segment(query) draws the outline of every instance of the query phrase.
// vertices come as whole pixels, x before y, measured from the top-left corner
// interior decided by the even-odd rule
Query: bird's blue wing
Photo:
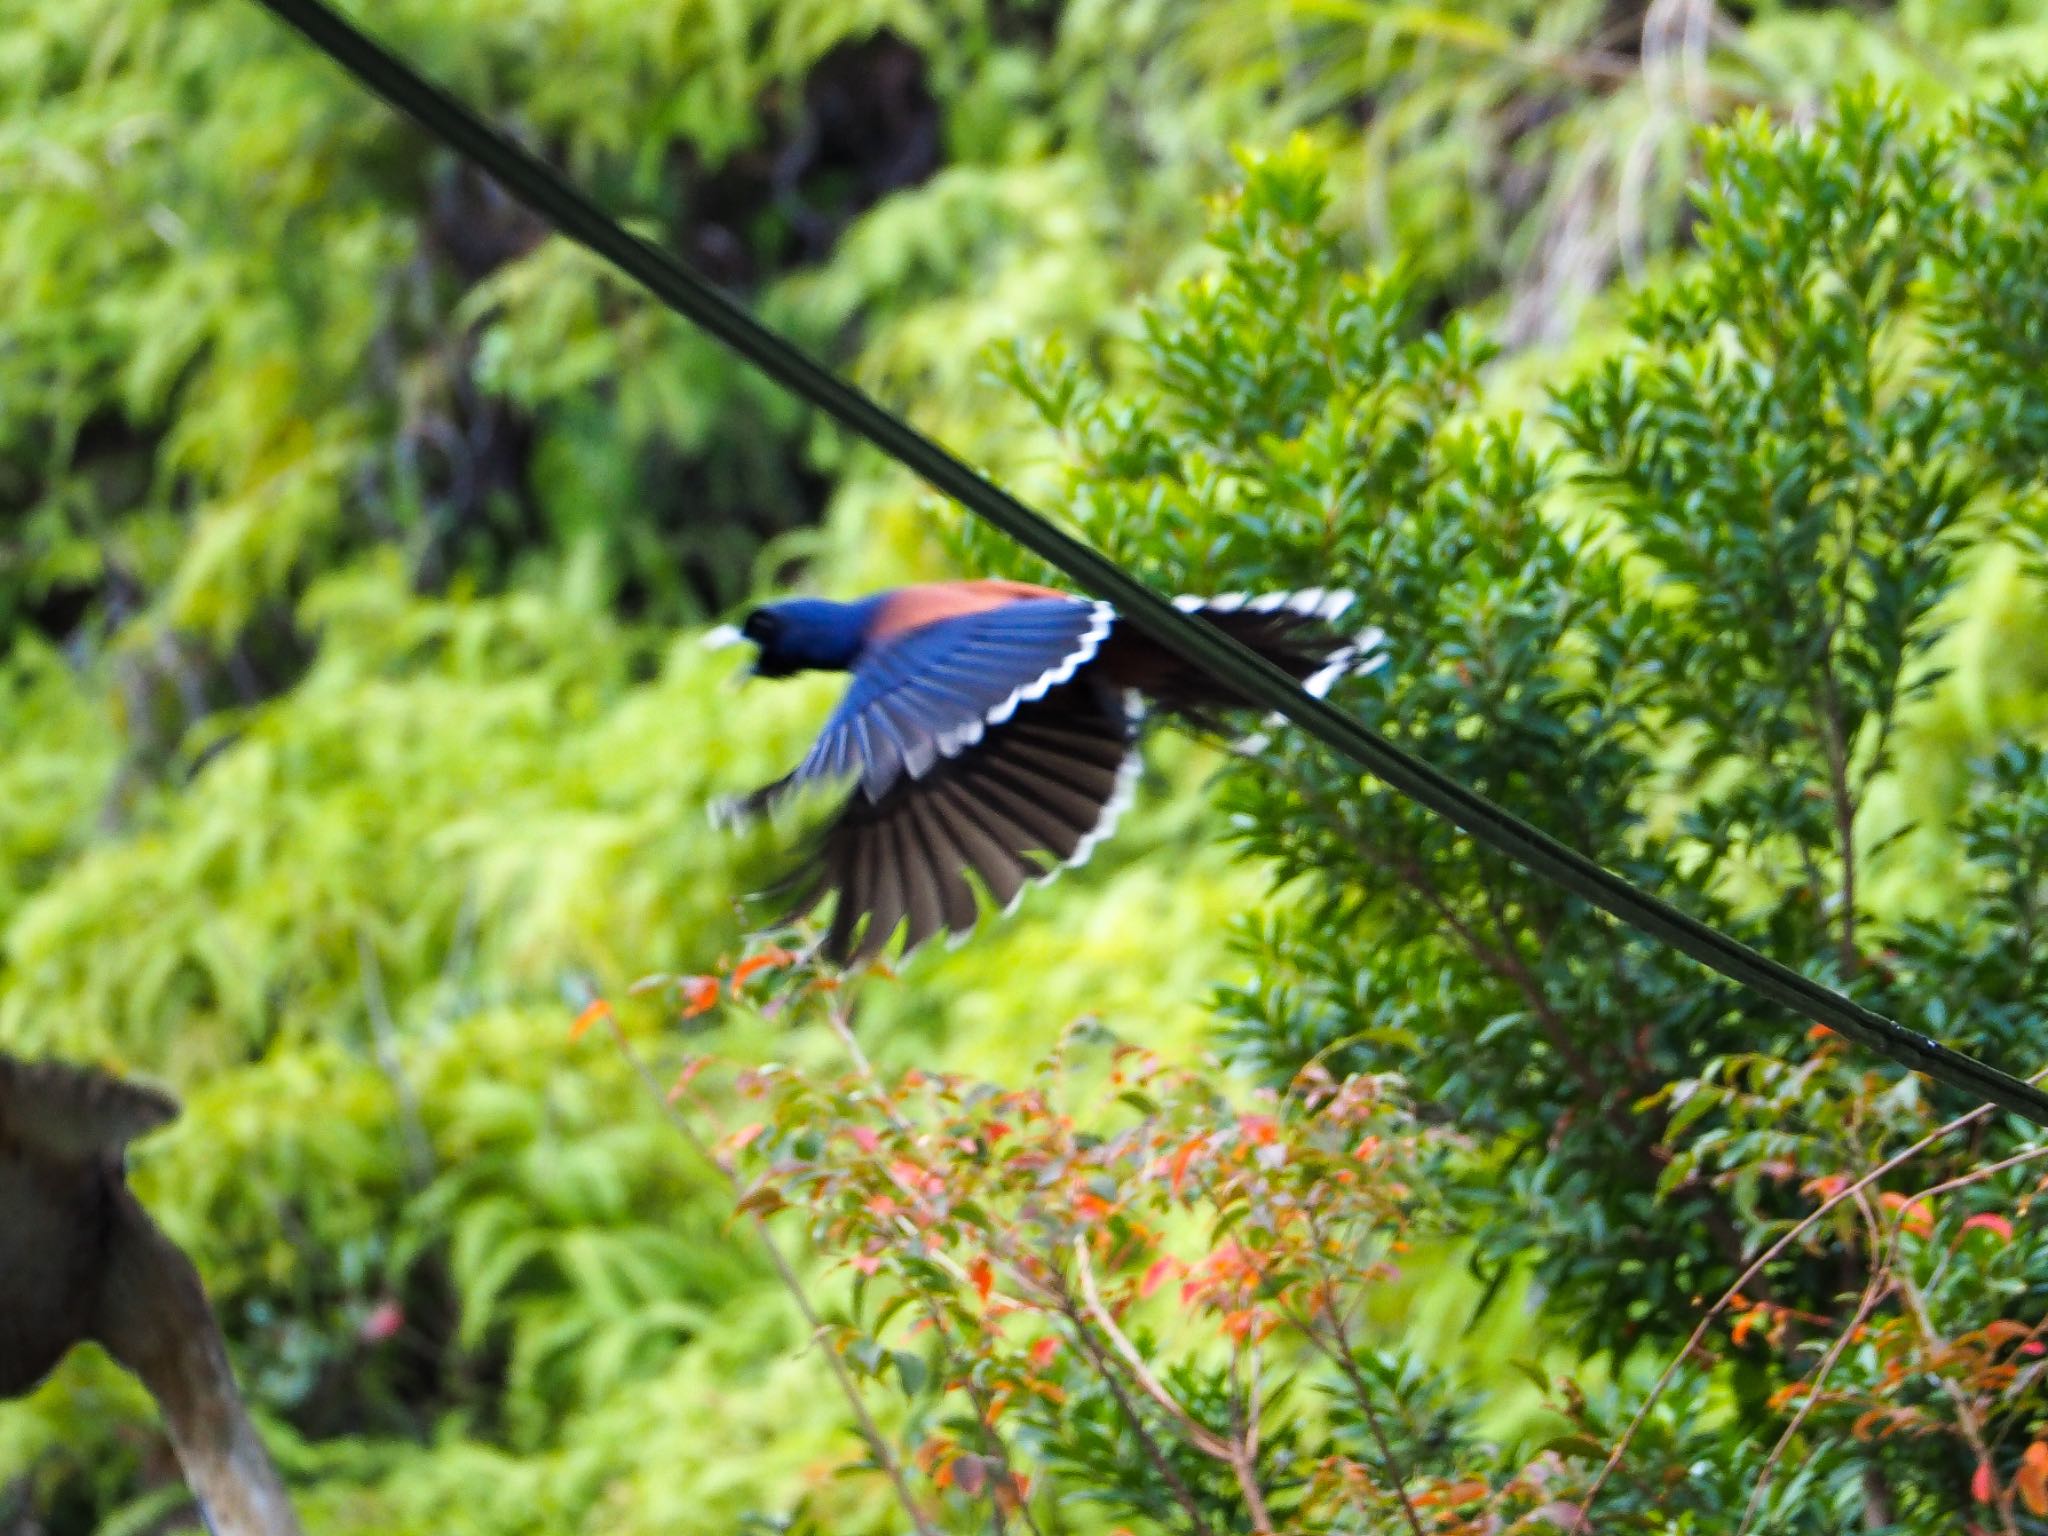
[[[791,774],[749,797],[739,808],[758,812],[801,784],[858,780],[868,799],[877,801],[902,778],[921,779],[941,760],[953,758],[980,741],[986,730],[1009,719],[1021,703],[1037,699],[1076,676],[1109,638],[1116,616],[1110,605],[1075,598],[1019,599],[991,609],[935,621],[889,637],[855,663],[852,682],[809,753]]]

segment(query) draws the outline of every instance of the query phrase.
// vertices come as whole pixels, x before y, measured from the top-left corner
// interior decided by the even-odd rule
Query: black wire
[[[764,372],[1115,607],[1142,631],[1352,759],[1396,790],[1529,870],[1739,984],[1916,1071],[2048,1127],[2048,1094],[1918,1033],[1747,947],[1628,882],[1404,752],[1356,720],[1299,687],[1287,673],[1212,627],[1191,619],[1101,554],[1066,533],[770,329],[672,255],[627,231],[570,182],[317,0],[258,0],[378,95],[485,172],[560,232],[603,257]]]

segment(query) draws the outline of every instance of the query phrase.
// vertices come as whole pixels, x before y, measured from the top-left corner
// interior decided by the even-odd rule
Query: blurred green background
[[[773,848],[708,829],[707,802],[781,772],[831,696],[830,682],[739,690],[695,634],[751,596],[796,585],[837,594],[958,568],[951,514],[534,222],[242,0],[0,0],[0,1046],[105,1062],[173,1085],[186,1117],[138,1153],[137,1184],[210,1281],[251,1394],[316,1532],[735,1531],[751,1518],[846,1532],[892,1527],[799,1324],[715,1187],[601,1041],[568,1039],[580,1001],[651,973],[705,971],[740,942],[736,897],[774,872]],[[1505,339],[1487,400],[1517,409],[1617,329],[1616,284],[1680,259],[1697,126],[1756,106],[1798,119],[1840,82],[1869,75],[1933,112],[2048,62],[2048,3],[1730,4],[1508,0],[390,0],[357,16],[633,222],[958,449],[1028,494],[1053,491],[1059,446],[987,364],[991,345],[1055,335],[1116,374],[1139,297],[1203,266],[1204,202],[1237,179],[1233,153],[1308,136],[1332,165],[1333,218],[1352,260],[1408,268],[1429,313],[1473,312]],[[1263,899],[1260,872],[1217,849],[1202,749],[1167,741],[1154,750],[1141,811],[1103,854],[956,953],[923,955],[871,998],[862,1026],[880,1059],[1013,1074],[1083,1012],[1181,1052],[1204,1049],[1208,992],[1235,973],[1225,925]],[[97,1357],[75,1359],[29,1403],[0,1407],[0,1532],[155,1531],[184,1507],[151,1410]],[[2041,683],[2011,662],[2025,594],[2010,564],[1980,572],[1949,681],[1922,722],[1925,796]],[[1548,1347],[1510,1306],[1464,1337],[1469,1281],[1447,1269],[1399,1325],[1511,1406],[1502,1355]],[[803,1045],[712,1028],[691,1046],[760,1058]]]

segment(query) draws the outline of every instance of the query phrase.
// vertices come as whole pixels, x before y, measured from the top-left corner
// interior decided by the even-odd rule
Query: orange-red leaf
[[[1981,1229],[1990,1231],[2008,1244],[2013,1240],[2014,1230],[2012,1223],[2005,1217],[1992,1213],[1979,1213],[1971,1216],[1963,1223],[1963,1230]]]
[[[1186,1143],[1175,1153],[1170,1166],[1170,1186],[1175,1197],[1180,1196],[1190,1161],[1204,1148],[1208,1139],[1207,1134],[1199,1134]]]
[[[1933,1221],[1932,1210],[1924,1198],[1909,1202],[1905,1195],[1887,1191],[1880,1196],[1880,1202],[1886,1209],[1899,1213],[1901,1229],[1921,1238],[1931,1233]]]
[[[993,1274],[992,1267],[985,1256],[978,1256],[968,1265],[968,1275],[981,1301],[985,1304],[989,1297],[993,1283]]]
[[[1141,1280],[1139,1289],[1141,1297],[1150,1297],[1167,1278],[1181,1268],[1179,1261],[1170,1256],[1161,1256],[1149,1266]]]
[[[673,1105],[683,1097],[692,1081],[711,1062],[708,1056],[697,1056],[689,1059],[682,1068],[666,1096],[668,1102]]]
[[[715,977],[698,975],[681,978],[679,989],[682,998],[681,1015],[685,1019],[699,1016],[716,1006],[719,994],[719,984]]]
[[[1047,1335],[1035,1341],[1031,1347],[1030,1358],[1035,1367],[1042,1370],[1048,1367],[1060,1349],[1060,1341],[1057,1336]]]
[[[750,977],[765,969],[782,967],[793,963],[798,957],[792,952],[780,946],[769,946],[742,961],[731,973],[730,984],[735,990],[745,983]]]
[[[2048,1444],[2038,1440],[2028,1446],[2014,1480],[2014,1484],[2029,1512],[2037,1516],[2048,1514]]]
[[[1976,1502],[1989,1504],[1994,1501],[1996,1494],[1996,1486],[1989,1463],[1980,1461],[1976,1468],[1971,1480],[1971,1495]]]
[[[607,1000],[600,998],[587,1005],[576,1017],[570,1026],[569,1037],[572,1042],[580,1040],[597,1024],[612,1017],[613,1009]]]

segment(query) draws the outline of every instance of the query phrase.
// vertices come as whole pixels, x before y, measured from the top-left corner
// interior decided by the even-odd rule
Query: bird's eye
[[[756,610],[747,616],[742,625],[742,634],[748,639],[758,644],[771,641],[780,629],[780,622],[776,615],[766,610]]]

